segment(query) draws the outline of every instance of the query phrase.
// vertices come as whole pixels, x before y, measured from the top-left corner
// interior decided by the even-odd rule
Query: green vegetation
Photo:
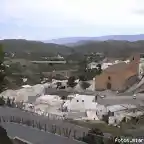
[[[12,88],[16,88],[22,84],[22,77],[28,77],[29,81],[31,81],[31,82],[27,84],[33,84],[40,83],[41,76],[42,72],[49,72],[61,70],[71,70],[69,69],[79,70],[76,72],[72,72],[72,75],[74,75],[77,77],[81,75],[85,76],[86,81],[87,80],[92,80],[92,78],[101,73],[101,70],[94,69],[92,70],[86,70],[87,64],[92,61],[98,61],[105,57],[103,56],[120,57],[125,57],[131,55],[129,54],[136,51],[139,52],[144,52],[143,45],[144,45],[144,41],[131,42],[121,41],[116,41],[94,42],[87,42],[83,45],[82,45],[71,47],[63,46],[65,45],[49,44],[45,43],[36,41],[18,40],[12,39],[14,40],[1,40],[0,43],[2,44],[4,52],[5,52],[5,63],[11,65],[8,69],[8,73],[5,78],[7,80],[6,82],[7,86],[2,85],[5,87]],[[57,56],[57,54],[59,54],[65,58],[67,62],[66,64],[33,64],[29,61],[34,60],[48,60],[43,58],[47,57],[46,58]],[[98,54],[99,51],[102,54]],[[3,89],[2,87],[1,90]]]
[[[4,60],[4,55],[2,47],[2,45],[0,45],[0,92],[2,92],[5,88],[5,78],[6,72],[6,68],[3,62]]]
[[[144,41],[129,42],[127,41],[116,41],[112,40],[114,41],[95,41],[86,43],[83,45],[75,46],[74,48],[76,52],[87,54],[87,53],[96,52],[100,52],[105,54],[106,56],[111,57],[128,57],[131,53],[136,52],[142,52],[143,54],[144,50],[143,48],[144,42]]]
[[[73,87],[76,86],[75,80],[77,79],[73,76],[72,76],[70,77],[69,78],[67,84],[69,87]]]
[[[73,48],[61,45],[53,44],[48,44],[36,41],[18,40],[13,40],[1,40],[0,42],[3,46],[4,47],[4,51],[10,53],[10,52],[14,52],[16,54],[17,58],[22,58],[38,60],[39,57],[56,56],[58,53],[66,57],[67,57],[68,60],[74,60],[74,61],[78,60],[78,61],[83,59],[85,54],[88,54],[96,52],[104,53],[106,56],[119,57],[123,57],[128,56],[133,52],[144,52],[143,45],[144,45],[144,41],[129,42],[127,41],[111,41],[97,42],[99,41],[93,42],[88,42],[83,45],[81,45],[73,47]]]
[[[2,44],[5,50],[5,52],[16,52],[21,53],[19,52],[23,53],[21,52],[29,53],[33,52],[37,54],[42,52],[45,57],[44,53],[49,53],[49,56],[51,56],[51,54],[56,54],[61,53],[61,51],[65,53],[65,54],[69,53],[69,51],[66,46],[57,45],[57,44],[48,43],[48,44],[38,41],[33,41],[21,40],[12,39],[8,40],[2,40],[0,41]]]
[[[83,81],[82,83],[81,81],[81,87],[84,89],[86,89],[91,85],[87,82]]]
[[[1,126],[0,127],[0,144],[13,144],[9,137],[8,138],[7,133],[5,129]]]
[[[5,104],[5,102],[4,97],[0,97],[0,106],[4,106]]]
[[[95,128],[96,129],[93,129],[89,130],[87,135],[82,138],[82,142],[83,141],[89,144],[104,144],[103,138],[103,134],[100,130]]]

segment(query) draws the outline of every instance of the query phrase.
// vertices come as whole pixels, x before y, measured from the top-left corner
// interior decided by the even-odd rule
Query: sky
[[[106,35],[113,35],[144,34],[144,0],[0,0],[0,39],[18,39],[41,40],[48,40],[56,38],[69,37],[94,37]]]

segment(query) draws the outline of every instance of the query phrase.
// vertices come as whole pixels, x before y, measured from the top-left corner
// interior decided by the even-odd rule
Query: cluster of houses
[[[16,90],[8,90],[0,94],[2,96],[11,98],[15,98],[16,101],[22,101],[25,105],[24,109],[30,111],[34,112],[40,115],[50,116],[51,115],[57,116],[57,118],[71,119],[84,120],[103,120],[106,115],[108,124],[117,125],[125,118],[128,119],[142,115],[143,115],[144,111],[142,109],[138,110],[138,108],[136,104],[120,103],[118,104],[114,103],[110,105],[108,104],[104,104],[98,99],[103,99],[94,93],[88,95],[85,93],[81,94],[76,91],[75,93],[68,94],[66,99],[62,99],[59,94],[53,95],[55,94],[46,94],[45,91],[47,88],[49,92],[52,88],[56,91],[58,81],[63,84],[62,85],[66,87],[67,83],[67,80],[60,81],[54,80],[50,83],[38,84],[34,86],[25,85],[22,89]],[[112,91],[124,91],[129,88],[138,81],[138,82],[143,78],[144,66],[144,62],[143,55],[135,54],[126,61],[116,61],[113,63],[102,63],[102,68],[103,70],[101,74],[96,76],[92,81],[89,91],[94,92],[107,90]],[[75,81],[79,84],[79,79]],[[93,66],[90,68],[94,68],[94,64]]]
[[[133,117],[138,117],[144,114],[143,108],[139,109],[138,109],[137,105],[129,104],[120,104],[106,105],[99,103],[97,96],[91,95],[73,94],[69,94],[66,100],[62,100],[58,95],[43,95],[37,98],[35,102],[32,104],[26,104],[25,102],[26,106],[25,109],[36,113],[40,115],[43,115],[48,116],[54,118],[54,117],[58,119],[65,119],[84,120],[95,120],[100,121],[105,119],[103,118],[107,116],[107,123],[111,125],[118,125],[124,118],[127,120],[132,118]]]
[[[139,111],[137,105],[133,104],[122,103],[116,104],[114,103],[110,105],[107,102],[106,104],[102,103],[103,100],[98,101],[100,100],[98,99],[104,99],[97,95],[91,94],[82,94],[74,93],[68,94],[66,99],[62,99],[59,95],[58,93],[57,95],[51,94],[45,94],[45,88],[49,87],[51,85],[47,84],[41,84],[33,86],[25,85],[23,89],[12,91],[13,90],[8,90],[2,93],[1,92],[1,96],[8,97],[10,97],[12,100],[14,97],[16,102],[23,102],[24,106],[23,109],[27,111],[29,111],[42,115],[48,116],[49,118],[60,119],[64,119],[85,120],[95,120],[99,121],[104,120],[104,117],[107,116],[107,123],[113,125],[118,125],[124,118],[129,119],[132,117],[137,117],[143,115],[144,112],[141,108]]]

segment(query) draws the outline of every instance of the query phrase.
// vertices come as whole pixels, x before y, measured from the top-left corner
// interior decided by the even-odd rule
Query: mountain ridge
[[[139,34],[135,35],[111,35],[96,37],[68,37],[55,39],[43,41],[45,43],[50,43],[61,44],[59,45],[63,44],[68,46],[74,44],[78,43],[80,40],[81,42],[84,41],[82,42],[87,41],[106,41],[111,40],[126,41],[133,42],[135,41],[144,40],[144,34]]]

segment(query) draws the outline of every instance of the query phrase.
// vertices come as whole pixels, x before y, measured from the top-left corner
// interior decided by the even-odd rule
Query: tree
[[[74,76],[70,76],[72,77],[69,77],[67,84],[69,87],[74,87],[76,85],[75,80],[76,80]]]
[[[97,74],[101,74],[102,70],[101,68],[101,64],[98,64],[97,67]]]
[[[57,82],[56,84],[58,89],[59,88],[63,85],[62,84],[61,82]]]
[[[11,107],[11,101],[9,97],[8,96],[7,101],[6,103],[8,107]]]
[[[0,98],[0,106],[1,106],[5,105],[5,101],[3,96],[1,97]]]
[[[84,75],[80,75],[79,78],[80,81],[86,81],[86,77]]]
[[[4,60],[4,53],[2,49],[2,45],[0,43],[0,94],[3,90],[4,92],[5,86],[5,80],[4,82],[6,74],[5,72],[6,68],[3,62]]]
[[[81,87],[84,89],[86,89],[91,85],[87,82],[83,81],[81,84]]]
[[[12,108],[16,107],[15,100],[15,98],[13,98],[11,103],[11,107],[14,107]]]
[[[0,144],[13,144],[9,137],[8,138],[7,134],[6,130],[2,127],[0,125]]]

